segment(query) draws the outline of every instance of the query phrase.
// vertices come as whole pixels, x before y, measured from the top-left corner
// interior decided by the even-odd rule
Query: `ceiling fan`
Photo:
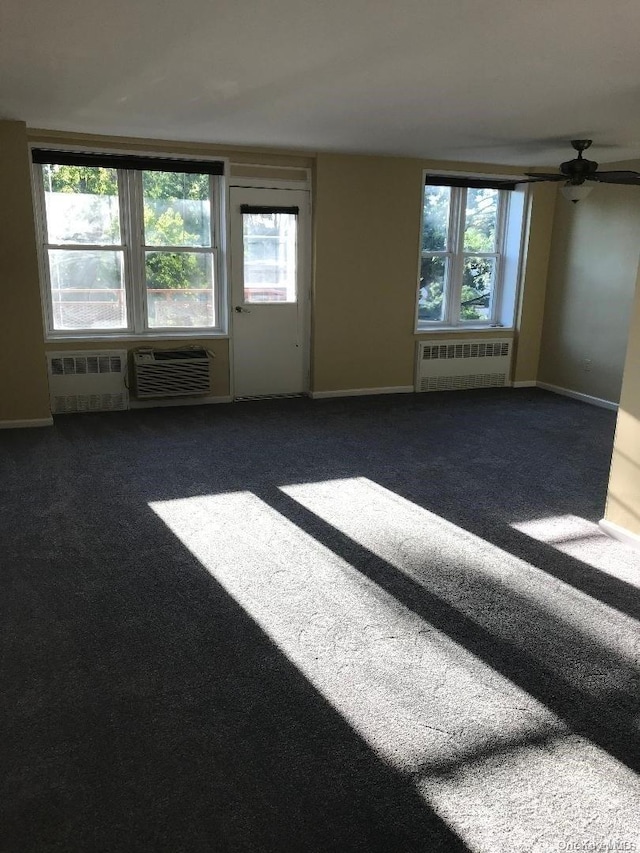
[[[583,152],[591,146],[593,140],[571,140],[572,147],[578,152],[578,156],[561,164],[559,173],[526,173],[529,180],[522,183],[546,181],[564,181],[565,185],[562,189],[564,195],[575,203],[589,193],[593,187],[584,185],[588,181],[615,184],[640,186],[640,172],[630,171],[598,171],[599,163],[583,158]]]

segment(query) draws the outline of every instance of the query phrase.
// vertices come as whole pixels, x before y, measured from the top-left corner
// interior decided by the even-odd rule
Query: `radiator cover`
[[[133,357],[135,385],[135,394],[138,399],[156,399],[173,397],[207,395],[210,391],[209,356],[204,348],[187,348],[183,349],[162,350],[148,349],[134,351]]]
[[[47,357],[51,410],[53,414],[79,412],[125,410],[129,408],[129,395],[126,381],[127,377],[127,351],[115,351],[48,352]]]
[[[502,387],[510,384],[510,377],[513,339],[497,339],[495,340],[474,340],[422,341],[418,343],[415,390],[421,392],[493,387]]]

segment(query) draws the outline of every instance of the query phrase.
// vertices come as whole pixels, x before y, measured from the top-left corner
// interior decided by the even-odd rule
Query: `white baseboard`
[[[0,421],[0,429],[24,428],[53,426],[53,418],[51,417],[37,419],[15,420],[4,420]]]
[[[576,399],[589,404],[614,411],[618,410],[618,404],[614,402],[568,389],[542,382],[537,382],[537,387],[561,395]]]
[[[599,526],[605,534],[627,545],[636,550],[640,551],[640,536],[629,531],[603,518],[599,522]]]
[[[416,390],[413,385],[409,386],[398,386],[371,388],[347,389],[343,390],[323,391],[312,391],[309,396],[313,399],[318,399],[339,397],[373,395],[408,393],[412,393]]]
[[[139,400],[132,398],[130,400],[130,409],[142,409],[158,407],[175,407],[227,403],[232,402],[233,398],[230,396],[205,396],[201,397],[175,397],[159,399]]]
[[[526,381],[515,381],[511,383],[512,387],[517,388],[522,388],[535,387],[539,384],[534,380],[528,380]]]

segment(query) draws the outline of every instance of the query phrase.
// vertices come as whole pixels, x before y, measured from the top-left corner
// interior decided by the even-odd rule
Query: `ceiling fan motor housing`
[[[574,149],[578,151],[578,157],[560,164],[560,172],[568,177],[570,184],[577,185],[581,184],[598,170],[598,163],[582,157],[582,151],[591,146],[591,140],[572,140],[571,144]]]

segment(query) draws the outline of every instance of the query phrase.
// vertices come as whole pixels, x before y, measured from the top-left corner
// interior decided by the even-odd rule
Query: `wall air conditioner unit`
[[[193,348],[180,349],[140,349],[134,352],[135,396],[142,400],[185,396],[206,395],[210,390],[209,354],[204,348]]]
[[[51,409],[53,414],[78,412],[124,410],[129,409],[129,395],[127,385],[127,351],[79,351],[77,352],[48,352],[47,357]]]
[[[419,392],[495,387],[510,385],[510,376],[513,342],[512,338],[492,340],[453,340],[437,342],[429,341],[418,342],[415,390]]]

